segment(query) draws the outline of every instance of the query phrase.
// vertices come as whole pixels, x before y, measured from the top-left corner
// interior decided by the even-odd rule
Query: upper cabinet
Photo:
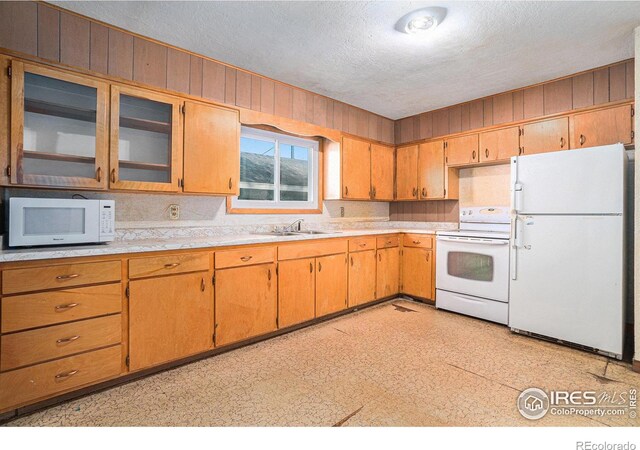
[[[394,155],[395,151],[393,147],[379,144],[371,144],[371,197],[375,200],[394,200]]]
[[[239,195],[240,150],[240,130],[239,115],[237,111],[196,102],[186,101],[184,108],[184,176],[183,188],[184,192],[230,195]]]
[[[418,145],[409,145],[411,146],[398,147],[396,151],[396,200],[414,200],[418,198]]]
[[[365,141],[344,137],[342,141],[342,190],[344,199],[370,200],[371,196],[370,144]]]
[[[520,127],[515,126],[486,132],[480,134],[480,143],[479,162],[492,162],[507,161],[513,156],[517,156],[521,153],[520,146]]]
[[[445,184],[445,167],[444,144],[443,140],[438,140],[420,144],[418,155],[418,182],[419,190],[418,195],[420,199],[444,199],[446,195]]]
[[[629,144],[633,142],[632,121],[632,105],[628,104],[620,106],[577,114],[573,116],[573,131],[572,135],[571,148],[577,148],[590,147],[618,143]]]
[[[8,171],[11,184],[102,189],[107,188],[108,152],[108,137],[107,110],[108,84],[96,80],[38,66],[15,61],[12,63],[11,96],[11,147]]]
[[[569,148],[569,117],[561,117],[555,119],[547,120],[524,124],[522,128],[521,145],[523,155],[564,150]]]
[[[448,139],[445,142],[446,155],[445,157],[447,166],[460,166],[477,163],[479,162],[479,149],[478,134],[471,134],[469,135],[461,136]]]
[[[178,191],[181,185],[182,169],[182,147],[183,139],[181,113],[182,102],[179,98],[158,94],[145,90],[121,86],[112,86],[111,98],[110,187],[117,189],[124,189],[162,191]]]

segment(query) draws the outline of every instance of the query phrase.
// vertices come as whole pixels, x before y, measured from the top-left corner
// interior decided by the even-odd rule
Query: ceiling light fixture
[[[398,31],[409,34],[417,35],[424,34],[436,28],[443,20],[446,15],[447,10],[445,8],[437,7],[430,7],[417,10],[409,13],[402,17],[396,24],[395,29]]]

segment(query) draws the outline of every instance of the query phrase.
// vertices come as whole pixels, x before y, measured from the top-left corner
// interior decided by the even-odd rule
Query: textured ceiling
[[[91,17],[354,105],[390,118],[395,119],[520,87],[633,57],[632,29],[640,24],[640,2],[452,2],[366,1],[158,2],[65,2],[53,3]],[[427,36],[410,36],[394,30],[395,22],[406,13],[423,6],[442,6],[448,9],[446,18],[438,28]]]

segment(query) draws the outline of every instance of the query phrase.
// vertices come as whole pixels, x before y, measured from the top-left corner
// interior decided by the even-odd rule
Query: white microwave
[[[114,240],[115,210],[115,200],[25,198],[14,197],[9,199],[9,207],[8,230],[10,247],[75,244],[84,243],[100,243]]]

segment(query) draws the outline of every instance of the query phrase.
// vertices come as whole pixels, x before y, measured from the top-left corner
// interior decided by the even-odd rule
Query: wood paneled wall
[[[602,104],[615,101],[634,98],[634,60],[627,60],[615,64],[540,84],[483,98],[437,110],[426,112],[395,121],[395,141],[397,145],[414,141],[438,137],[516,121],[539,118],[549,115]]]
[[[457,200],[445,200],[441,201],[402,202],[394,202],[390,203],[389,213],[391,221],[408,221],[431,222],[458,222],[459,218],[459,208]]]
[[[359,108],[185,51],[112,27],[47,4],[31,2],[0,1],[0,47],[58,63],[146,84],[160,88],[201,97],[218,102],[297,120],[392,144],[394,140],[394,121]]]

